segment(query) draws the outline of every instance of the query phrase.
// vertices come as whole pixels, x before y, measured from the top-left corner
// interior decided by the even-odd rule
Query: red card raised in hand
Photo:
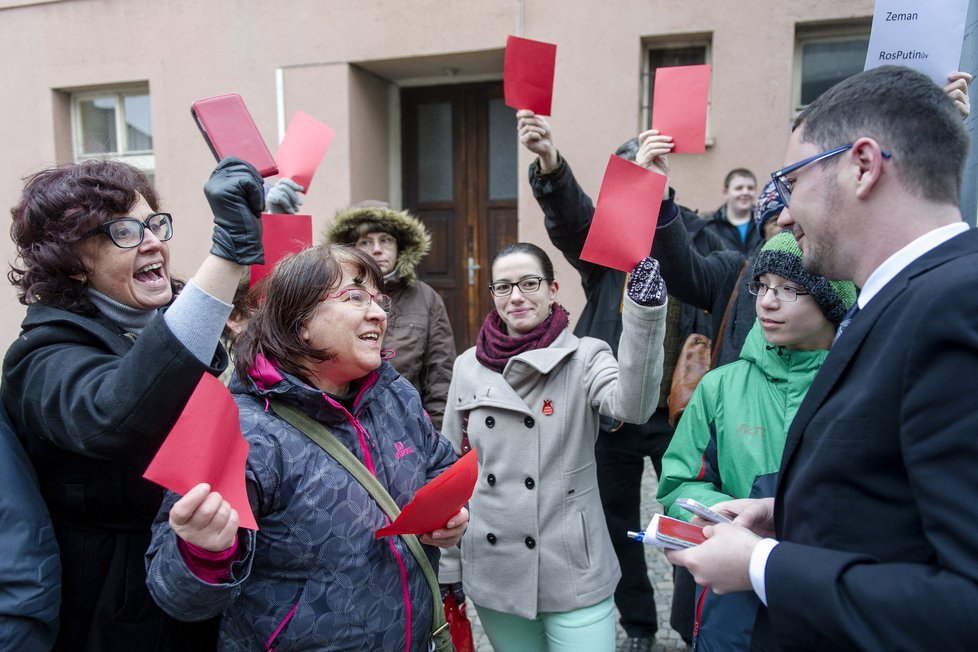
[[[654,95],[651,127],[666,135],[672,136],[675,146],[671,153],[705,153],[706,126],[710,76],[710,65],[700,65],[657,68],[655,74]]]
[[[258,529],[247,495],[245,483],[245,468],[249,447],[240,430],[238,409],[226,387],[214,376],[205,372],[176,423],[142,477],[182,495],[200,483],[206,482],[238,512],[240,527],[254,530]]]
[[[438,476],[417,491],[412,501],[406,505],[393,523],[376,531],[375,538],[403,534],[425,534],[445,527],[449,519],[459,511],[471,497],[478,474],[478,462],[476,452],[471,450]]]
[[[289,125],[275,157],[280,177],[288,177],[303,187],[303,192],[308,194],[311,181],[327,150],[335,135],[334,129],[301,111],[297,111]]]
[[[262,237],[266,263],[252,265],[249,283],[252,286],[269,274],[277,263],[287,254],[296,253],[312,245],[311,215],[273,214],[262,214],[263,231]]]
[[[517,110],[528,109],[539,115],[547,116],[551,115],[551,108],[555,67],[556,45],[508,35],[504,60],[504,92],[506,105]]]
[[[649,255],[653,240],[664,189],[667,178],[612,154],[607,166],[590,229],[581,254],[580,259],[629,273],[638,262]]]

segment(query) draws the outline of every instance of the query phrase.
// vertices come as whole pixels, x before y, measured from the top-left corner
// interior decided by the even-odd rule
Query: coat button
[[[489,428],[493,428],[495,424],[495,420],[493,416],[488,416],[485,420],[485,425]]]
[[[532,549],[534,548],[536,544],[535,540],[531,537],[526,537],[525,542],[525,544],[528,549]]]
[[[495,545],[497,539],[495,534],[492,533],[488,533],[486,538],[490,545]]]
[[[528,416],[524,418],[524,423],[527,428],[533,428],[535,424],[535,422],[533,418],[529,416]]]
[[[532,490],[535,486],[535,482],[533,478],[529,477],[528,476],[525,480],[525,484],[526,488]]]
[[[494,486],[496,482],[496,477],[491,473],[489,474],[488,474],[486,479],[488,484],[491,486]]]

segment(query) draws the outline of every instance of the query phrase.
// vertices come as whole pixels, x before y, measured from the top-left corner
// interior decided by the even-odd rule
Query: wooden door
[[[459,352],[473,345],[480,326],[491,305],[488,289],[490,260],[502,245],[517,241],[517,137],[515,111],[504,105],[501,83],[493,83],[404,89],[401,96],[402,110],[404,206],[424,222],[432,235],[432,249],[419,270],[421,278],[439,292],[446,304]]]

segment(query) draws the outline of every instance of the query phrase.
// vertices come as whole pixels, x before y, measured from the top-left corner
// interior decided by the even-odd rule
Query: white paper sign
[[[865,69],[870,69],[884,65],[899,65],[915,69],[927,75],[942,88],[948,83],[947,75],[958,70],[964,36],[969,0],[876,0],[874,16]]]

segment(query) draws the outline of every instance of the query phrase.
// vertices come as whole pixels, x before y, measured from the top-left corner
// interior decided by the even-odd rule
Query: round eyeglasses
[[[327,295],[326,299],[336,299],[351,303],[354,307],[365,310],[370,306],[372,302],[377,304],[384,312],[389,312],[392,306],[392,301],[391,297],[385,294],[374,295],[363,289],[359,288],[348,288],[338,292],[333,295]]]
[[[507,281],[499,281],[491,283],[488,286],[492,294],[497,297],[502,297],[509,296],[512,292],[514,287],[518,287],[522,294],[531,293],[538,291],[542,282],[546,281],[548,282],[554,280],[549,277],[534,276],[523,278],[515,283]]]
[[[752,281],[748,283],[748,291],[753,295],[761,297],[765,296],[769,290],[774,292],[775,298],[781,302],[793,302],[797,300],[798,296],[811,294],[809,292],[801,290],[793,286],[784,286],[778,287],[769,285],[759,281]]]
[[[139,246],[144,240],[146,227],[147,227],[160,242],[171,240],[173,233],[173,221],[170,213],[152,213],[143,222],[133,217],[124,217],[107,221],[101,224],[88,234],[88,237],[104,233],[109,236],[114,245],[120,248],[127,249]]]

